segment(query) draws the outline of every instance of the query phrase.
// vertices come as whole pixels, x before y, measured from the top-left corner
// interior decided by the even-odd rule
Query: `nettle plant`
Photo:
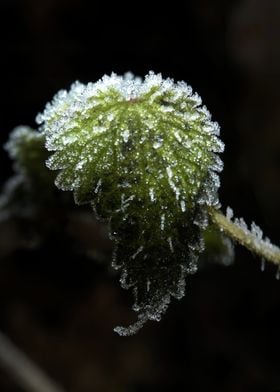
[[[75,204],[90,204],[96,217],[107,224],[114,247],[112,266],[121,271],[120,281],[123,288],[133,288],[135,302],[133,308],[138,314],[138,321],[127,327],[116,327],[115,331],[121,335],[131,335],[137,332],[147,320],[159,320],[168,307],[171,297],[179,299],[184,296],[186,276],[197,271],[198,256],[204,251],[204,232],[210,224],[223,234],[243,245],[262,258],[280,266],[280,249],[270,243],[268,238],[263,238],[261,229],[253,222],[249,229],[243,219],[233,219],[232,209],[228,208],[226,216],[222,213],[217,192],[220,185],[219,176],[224,164],[218,155],[224,151],[224,144],[219,138],[220,126],[211,120],[211,116],[198,95],[184,82],[175,82],[171,79],[163,79],[161,75],[150,72],[143,80],[130,74],[105,76],[97,82],[85,85],[77,82],[72,85],[69,91],[60,91],[37,118],[38,131],[25,127],[18,128],[12,133],[6,148],[17,163],[16,168],[22,181],[26,178],[36,184],[47,153],[47,167],[58,172],[54,183],[60,190],[73,191]],[[51,184],[50,176],[45,183]]]

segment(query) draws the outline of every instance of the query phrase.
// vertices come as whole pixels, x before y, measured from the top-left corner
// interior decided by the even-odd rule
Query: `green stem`
[[[279,266],[280,266],[280,249],[276,246],[270,243],[268,239],[264,240],[259,238],[255,235],[248,229],[231,220],[227,217],[219,210],[209,206],[208,212],[211,220],[214,225],[218,227],[218,229],[224,233],[233,240],[239,243],[244,246],[252,252],[256,254],[262,258],[267,260]]]

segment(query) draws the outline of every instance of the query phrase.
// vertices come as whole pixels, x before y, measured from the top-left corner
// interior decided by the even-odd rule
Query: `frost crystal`
[[[203,212],[205,205],[216,206],[218,202],[219,173],[222,169],[222,162],[216,154],[223,151],[224,145],[218,138],[219,126],[211,120],[211,116],[206,108],[201,106],[201,98],[184,82],[175,82],[171,79],[163,79],[161,75],[150,72],[143,80],[128,73],[124,77],[111,74],[94,83],[82,84],[76,81],[68,91],[60,91],[37,118],[41,132],[45,135],[47,149],[54,152],[46,163],[50,169],[60,170],[55,183],[62,190],[73,190],[76,203],[91,203],[97,216],[109,223],[111,238],[116,242],[113,265],[121,269],[121,283],[124,288],[133,287],[135,302],[133,309],[138,312],[138,322],[127,328],[117,326],[116,331],[123,336],[134,333],[148,320],[159,320],[169,305],[171,296],[180,299],[184,294],[185,276],[197,270],[197,258],[202,249],[201,230],[208,225]]]
[[[226,216],[230,221],[232,219],[234,215],[233,210],[229,207],[228,206],[226,212]]]

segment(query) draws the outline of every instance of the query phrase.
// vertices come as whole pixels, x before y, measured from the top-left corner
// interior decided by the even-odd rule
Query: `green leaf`
[[[86,85],[76,82],[68,92],[60,91],[42,114],[38,115],[37,120],[45,137],[48,150],[54,152],[46,163],[50,169],[59,170],[55,183],[60,189],[73,191],[76,203],[91,203],[97,216],[108,223],[115,246],[113,265],[121,270],[121,283],[124,288],[133,287],[135,299],[134,310],[139,313],[137,322],[128,328],[117,327],[116,331],[123,335],[135,333],[147,319],[158,321],[170,302],[170,296],[180,298],[184,295],[185,277],[196,270],[197,257],[202,248],[201,232],[207,224],[205,206],[217,206],[219,202],[217,195],[219,184],[218,172],[222,170],[222,162],[216,154],[223,151],[223,144],[218,137],[220,127],[213,122],[207,109],[201,106],[201,98],[184,82],[175,83],[172,79],[165,79],[151,72],[143,80],[130,76],[120,77],[115,75],[105,76],[98,82]]]

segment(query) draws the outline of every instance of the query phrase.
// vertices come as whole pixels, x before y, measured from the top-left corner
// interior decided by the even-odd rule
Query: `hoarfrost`
[[[169,246],[172,253],[174,252],[173,243],[171,237],[168,237],[167,241],[168,241]]]
[[[255,222],[252,222],[251,227],[251,233],[259,240],[261,240],[263,236],[263,232],[260,228],[260,227],[255,224]]]
[[[165,214],[163,214],[161,215],[161,219],[160,226],[162,232],[164,230],[165,222]]]
[[[234,214],[233,209],[228,206],[226,210],[226,216],[228,220],[231,220],[233,218]]]
[[[175,137],[178,142],[181,143],[182,142],[182,138],[177,130],[176,132],[175,130],[174,135]]]
[[[122,136],[125,143],[127,143],[129,138],[130,133],[129,130],[125,130],[121,133],[121,137]]]
[[[143,246],[140,246],[137,250],[132,256],[132,259],[135,259],[136,258],[138,254],[142,252],[144,248]]]
[[[62,189],[93,196],[92,203],[100,218],[112,225],[111,237],[115,243],[113,266],[121,270],[122,285],[127,288],[132,286],[135,299],[134,310],[139,312],[137,322],[128,328],[118,327],[114,330],[123,336],[137,332],[147,320],[158,320],[167,308],[171,297],[181,298],[184,294],[186,275],[197,270],[197,254],[202,251],[201,230],[208,225],[207,215],[203,213],[205,205],[217,206],[219,202],[217,193],[220,183],[218,174],[223,168],[222,162],[215,154],[223,151],[224,145],[217,137],[220,129],[217,123],[212,122],[210,113],[205,106],[201,107],[201,98],[184,82],[174,82],[171,78],[163,79],[161,75],[150,72],[143,80],[128,73],[122,77],[115,74],[105,75],[99,81],[85,85],[79,82],[73,83],[69,92],[62,90],[36,119],[46,139],[47,149],[56,153],[47,161],[50,169],[61,169],[55,183]],[[185,229],[190,232],[194,231],[193,242],[181,235]],[[185,223],[184,214],[187,209],[193,219]],[[251,227],[257,237],[256,227]]]
[[[233,222],[238,227],[243,231],[247,241],[248,241],[248,248],[255,252],[261,255],[265,255],[261,259],[261,271],[263,272],[265,269],[265,258],[271,259],[274,252],[275,254],[280,252],[280,248],[272,244],[268,237],[263,238],[263,232],[257,224],[253,221],[251,224],[250,230],[243,218],[235,218]],[[226,215],[228,220],[231,221],[233,216],[232,210],[228,206]],[[279,279],[280,277],[280,269],[279,272],[276,272],[276,278]]]
[[[113,121],[113,120],[115,117],[116,116],[112,113],[109,113],[107,117],[107,118],[109,122]]]
[[[172,170],[170,166],[169,165],[166,169],[168,177],[170,180],[172,178],[173,174]]]
[[[150,199],[153,203],[155,201],[155,197],[154,190],[155,189],[151,188],[150,187],[149,192]]]
[[[186,211],[186,204],[184,200],[181,200],[180,204],[181,208],[181,211],[184,212]]]
[[[248,231],[248,227],[246,223],[242,217],[240,218],[236,218],[234,219],[234,223],[246,232]]]
[[[163,138],[159,136],[158,136],[154,142],[153,144],[153,148],[156,149],[160,148],[162,146],[163,142]]]
[[[114,330],[118,335],[123,336],[130,336],[136,334],[143,326],[148,320],[148,319],[146,316],[144,319],[144,317],[140,319],[135,323],[133,324],[128,327],[124,327],[120,326],[115,327]]]
[[[96,186],[94,190],[94,193],[98,193],[99,190],[102,184],[102,179],[99,179]]]

